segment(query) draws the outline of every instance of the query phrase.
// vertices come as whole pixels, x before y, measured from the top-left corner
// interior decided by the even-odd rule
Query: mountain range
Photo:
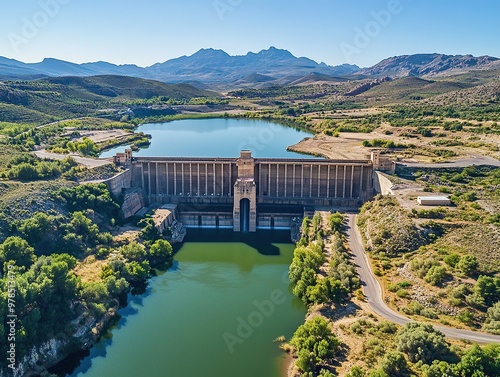
[[[0,79],[35,79],[44,77],[114,75],[129,76],[173,83],[185,82],[200,88],[262,87],[274,85],[287,85],[315,81],[328,81],[355,78],[368,78],[416,76],[420,77],[453,75],[479,69],[500,68],[500,59],[488,56],[476,57],[469,55],[419,54],[394,57],[386,59],[372,67],[362,69],[355,65],[344,64],[337,66],[330,66],[324,63],[318,63],[306,57],[296,57],[287,50],[271,47],[256,53],[251,52],[241,56],[232,56],[221,50],[211,49],[202,49],[190,56],[184,56],[143,68],[135,65],[117,65],[101,61],[92,63],[77,64],[49,57],[38,63],[25,63],[0,56]]]

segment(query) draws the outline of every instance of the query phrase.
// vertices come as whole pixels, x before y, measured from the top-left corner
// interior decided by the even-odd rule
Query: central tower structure
[[[234,187],[233,223],[233,229],[237,232],[256,232],[257,214],[256,208],[257,206],[257,192],[255,180],[255,161],[249,150],[242,150],[239,158],[236,163],[238,170],[238,175]]]

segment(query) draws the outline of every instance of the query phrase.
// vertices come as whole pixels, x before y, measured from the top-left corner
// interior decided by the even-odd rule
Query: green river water
[[[284,375],[285,355],[272,340],[282,335],[288,339],[304,320],[306,308],[291,292],[287,275],[293,252],[289,231],[261,231],[251,234],[236,234],[231,231],[189,229],[187,237],[176,254],[173,268],[151,279],[144,294],[129,297],[129,305],[120,310],[121,320],[82,358],[77,356],[62,363],[57,373],[61,376],[80,377],[279,377]],[[135,156],[180,156],[237,157],[241,149],[250,148],[255,157],[304,157],[298,154],[286,151],[286,147],[312,135],[295,129],[260,120],[220,119],[202,119],[143,125],[138,130],[152,135],[151,146],[138,152]],[[102,157],[112,156],[126,147],[118,147],[104,153]]]
[[[190,229],[187,238],[176,255],[173,268],[151,279],[145,294],[131,297],[128,306],[120,311],[122,317],[116,327],[110,331],[110,335],[94,346],[89,354],[69,376],[76,377],[167,377],[193,377],[197,376],[216,377],[236,376],[243,377],[283,377],[285,365],[285,355],[272,340],[283,334],[288,339],[303,321],[306,309],[302,303],[292,295],[287,276],[288,267],[291,261],[294,246],[289,242],[289,231],[260,231],[255,234],[238,234],[223,230],[200,230]]]

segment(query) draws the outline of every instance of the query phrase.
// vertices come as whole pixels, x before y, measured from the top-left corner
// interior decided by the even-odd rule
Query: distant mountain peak
[[[323,62],[319,63],[306,57],[296,57],[290,51],[272,46],[257,53],[249,52],[245,55],[232,56],[220,49],[202,48],[190,56],[183,56],[144,68],[129,64],[117,65],[101,61],[91,63],[77,64],[53,58],[45,58],[42,62],[26,64],[15,60],[0,57],[1,72],[0,77],[5,78],[36,77],[41,75],[58,77],[65,76],[74,76],[117,75],[144,78],[173,83],[186,82],[198,82],[204,85],[213,85],[220,87],[236,85],[241,82],[248,86],[262,84],[282,85],[305,77],[309,80],[329,81],[356,74],[376,78],[389,77],[393,78],[411,76],[443,76],[462,73],[479,69],[491,69],[500,67],[500,59],[488,56],[456,55],[449,55],[434,53],[427,53],[397,56],[385,59],[372,67],[361,70],[358,66],[346,64],[335,66],[329,66]]]
[[[489,56],[484,56],[476,57],[470,54],[464,55],[450,55],[434,53],[421,53],[423,54],[404,55],[391,57],[383,60],[372,67],[363,69],[359,73],[363,75],[381,77],[387,76],[392,77],[419,76],[431,76],[464,73],[472,70],[486,68],[493,63],[500,59]]]
[[[220,49],[206,48],[202,48],[192,55],[191,56],[191,57],[208,56],[221,56],[228,57],[231,56],[224,51]]]
[[[272,46],[268,49],[264,49],[260,51],[256,54],[259,56],[264,56],[268,58],[273,58],[290,59],[294,59],[296,58],[292,53],[287,50],[283,49],[279,49],[273,46]]]

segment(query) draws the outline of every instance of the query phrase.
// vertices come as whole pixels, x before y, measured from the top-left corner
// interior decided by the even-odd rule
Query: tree
[[[447,274],[446,269],[444,266],[432,266],[428,271],[424,278],[425,281],[433,285],[440,285]]]
[[[397,349],[402,352],[406,353],[412,362],[422,361],[425,363],[429,363],[446,353],[448,349],[442,333],[436,330],[429,324],[410,322],[397,334]]]
[[[69,229],[74,233],[82,237],[83,240],[93,246],[96,244],[99,239],[100,232],[98,226],[82,212],[79,211],[72,214]]]
[[[106,185],[103,183],[101,184],[90,184],[80,185],[70,188],[63,188],[59,193],[60,196],[66,200],[67,205],[71,211],[83,211],[89,209],[91,209],[98,213],[105,215],[110,218],[117,214],[120,207],[119,204],[114,201]]]
[[[444,361],[435,360],[431,365],[424,365],[423,369],[424,377],[441,377],[445,376],[452,377],[458,377],[456,373],[453,370],[451,365]]]
[[[500,278],[481,275],[477,280],[475,286],[474,284],[473,293],[480,301],[482,300],[486,306],[490,306],[496,301],[500,300]]]
[[[490,343],[483,348],[484,359],[483,364],[486,375],[494,377],[500,377],[500,344],[496,343]]]
[[[8,262],[13,262],[20,267],[29,268],[35,260],[34,249],[29,245],[27,241],[19,237],[15,236],[11,236],[6,239],[0,246],[0,263],[3,265]]]
[[[308,372],[313,371],[316,367],[316,359],[314,353],[307,350],[307,349],[303,349],[298,352],[298,357],[296,363],[297,367],[302,371]]]
[[[297,283],[300,279],[301,281],[304,271],[310,269],[314,271],[316,269],[323,263],[325,258],[321,248],[317,247],[314,245],[306,246],[297,246],[294,251],[294,256],[291,264],[289,270],[289,277],[292,283]]]
[[[500,335],[500,300],[487,310],[487,318],[483,327],[483,329],[492,333]]]
[[[323,317],[318,316],[307,321],[297,329],[292,338],[290,343],[294,348],[300,359],[300,363],[299,368],[304,371],[309,371],[314,369],[316,365],[322,364],[327,360],[333,357],[340,344],[340,342],[330,329],[328,323]]]
[[[329,371],[324,369],[321,369],[320,374],[319,372],[318,377],[335,377],[335,375]]]
[[[465,255],[460,258],[460,259],[457,265],[458,269],[459,269],[467,275],[472,275],[477,272],[477,270],[479,266],[479,264],[475,256],[469,255]]]
[[[340,302],[347,296],[349,291],[344,287],[340,281],[335,279],[331,277],[324,277],[326,278],[319,279],[316,285],[308,287],[307,291],[308,301],[318,303],[323,303],[327,302],[331,300],[335,302]]]
[[[309,303],[308,292],[308,288],[310,291],[310,287],[315,286],[317,282],[317,276],[315,271],[311,268],[305,268],[302,273],[299,280],[293,290],[293,294],[302,299],[305,303]]]
[[[340,232],[342,229],[344,220],[344,216],[340,213],[339,212],[335,212],[330,215],[328,219],[330,227],[333,232]]]
[[[365,377],[366,375],[366,373],[364,369],[358,366],[353,366],[355,367],[352,367],[346,377]]]
[[[494,375],[486,374],[485,371],[485,366],[487,366],[488,362],[485,357],[483,350],[476,344],[470,348],[457,365],[452,368],[456,374],[462,377],[491,377]],[[497,376],[499,372],[497,368],[496,373]]]
[[[9,178],[13,178],[15,179],[17,178],[23,181],[27,181],[36,180],[38,177],[38,173],[36,167],[28,163],[22,163],[12,168],[9,172]]]
[[[154,225],[154,221],[151,217],[146,217],[138,222],[139,226],[143,227],[143,228],[140,235],[143,240],[147,241],[151,241],[151,242],[159,239],[160,235],[157,229]]]
[[[130,261],[142,262],[143,261],[147,258],[147,254],[146,250],[144,246],[134,241],[123,246],[119,249],[123,257]]]
[[[375,369],[377,370],[372,370],[368,375],[368,377],[392,377],[389,375],[381,369]]]
[[[55,225],[54,227],[55,218],[46,214],[42,212],[36,212],[31,218],[24,220],[19,229],[19,230],[30,244],[36,246],[42,239],[55,232]]]
[[[148,261],[144,261],[140,263],[136,261],[133,261],[125,265],[126,277],[127,281],[138,282],[143,282],[147,279],[149,275],[150,267]]]
[[[155,241],[151,247],[149,251],[149,259],[150,263],[154,266],[165,266],[171,264],[173,254],[173,250],[171,245],[168,241],[160,239]]]
[[[444,262],[449,265],[449,266],[454,267],[457,265],[460,260],[460,256],[458,254],[454,253],[448,255],[444,258]]]
[[[392,377],[401,376],[401,377],[410,375],[408,368],[407,362],[403,354],[400,352],[391,351],[386,354],[383,359],[381,365],[381,369],[387,374]]]

